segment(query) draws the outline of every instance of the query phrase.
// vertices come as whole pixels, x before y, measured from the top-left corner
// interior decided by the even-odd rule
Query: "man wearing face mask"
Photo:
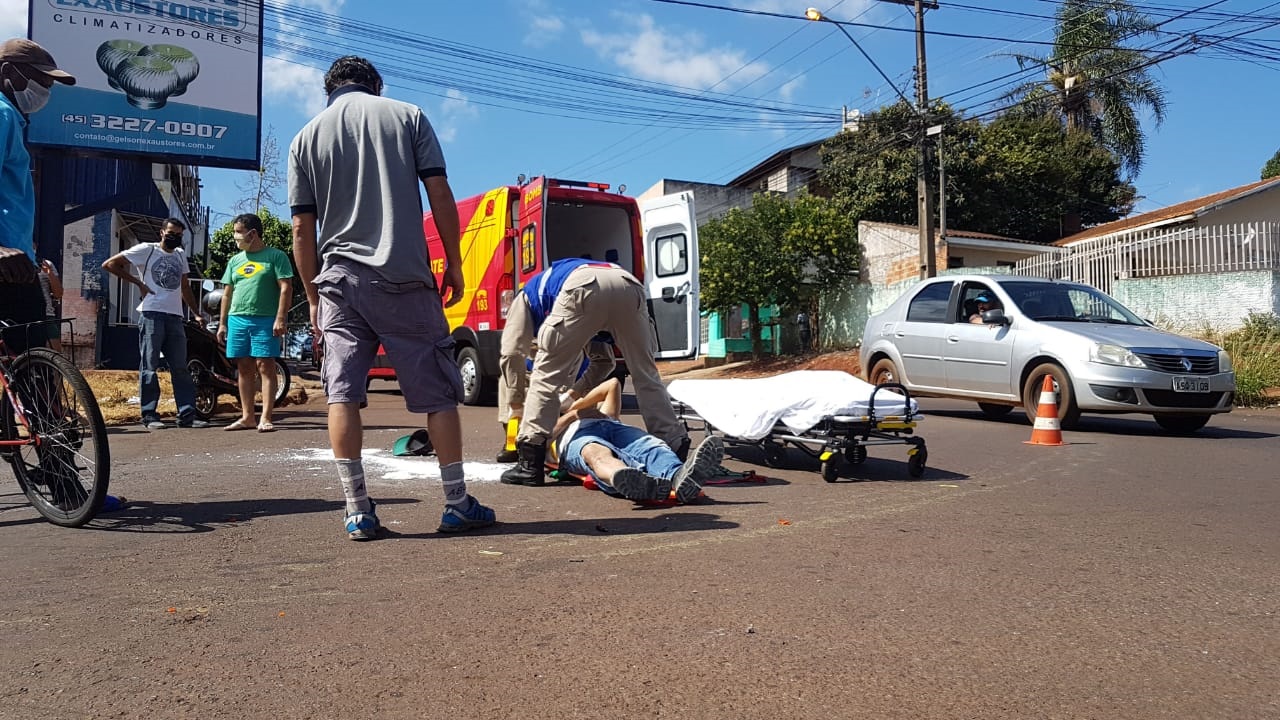
[[[195,417],[195,387],[187,366],[187,346],[183,315],[183,303],[191,308],[196,322],[204,323],[188,281],[188,261],[182,246],[185,225],[175,217],[163,222],[160,243],[140,243],[108,259],[101,267],[122,280],[138,287],[142,299],[138,309],[142,315],[139,334],[140,346],[140,394],[142,422],[151,431],[167,427],[158,414],[160,389],[157,371],[162,352],[169,368],[178,414],[178,427],[207,427],[208,423]]]
[[[35,195],[29,154],[24,144],[23,135],[27,115],[39,110],[47,103],[54,83],[75,84],[75,78],[58,68],[49,53],[36,43],[23,39],[11,39],[0,45],[0,155],[3,164],[0,168],[0,318],[16,324],[45,320],[44,298],[38,281],[34,245]],[[43,345],[49,331],[37,326],[34,331],[14,330],[4,333],[3,338],[11,351],[22,351],[29,345]]]

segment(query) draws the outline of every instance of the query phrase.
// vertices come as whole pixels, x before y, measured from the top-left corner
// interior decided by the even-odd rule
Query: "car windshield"
[[[1008,281],[1002,281],[1001,285],[1024,315],[1032,320],[1105,323],[1131,325],[1147,325],[1144,321],[1111,297],[1092,287],[1078,284]]]

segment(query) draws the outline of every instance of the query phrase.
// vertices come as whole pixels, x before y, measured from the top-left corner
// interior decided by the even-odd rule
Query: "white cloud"
[[[778,95],[781,100],[785,102],[791,102],[799,89],[804,85],[805,77],[799,76],[787,82],[778,89]]]
[[[323,73],[317,69],[296,63],[286,58],[270,56],[264,58],[263,67],[263,102],[285,107],[292,107],[310,117],[324,109],[326,102],[323,81]]]
[[[526,45],[537,47],[544,47],[557,40],[561,35],[565,27],[565,23],[548,4],[542,0],[529,0],[521,5],[522,19],[528,30],[523,41]]]
[[[614,33],[604,33],[589,29],[582,31],[582,42],[603,58],[612,61],[638,78],[687,87],[728,89],[728,85],[738,86],[757,79],[769,71],[768,64],[757,62],[748,63],[745,52],[731,48],[705,49],[706,42],[702,35],[694,32],[675,32],[659,28],[650,15],[626,16],[615,13],[614,17],[623,25],[631,26]],[[725,85],[717,85],[731,74],[733,78]]]
[[[17,37],[26,38],[28,29],[27,25],[28,5],[28,0],[0,0],[0,41]]]
[[[442,142],[451,142],[457,137],[460,127],[467,121],[478,116],[479,110],[459,91],[452,88],[446,91],[446,98],[441,104],[438,114],[432,120],[433,129]]]

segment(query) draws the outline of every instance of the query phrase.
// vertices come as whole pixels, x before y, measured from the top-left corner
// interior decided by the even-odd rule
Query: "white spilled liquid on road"
[[[396,456],[387,451],[366,449],[361,456],[367,478],[376,481],[410,483],[420,480],[440,480],[440,467],[436,457]],[[488,481],[497,481],[503,472],[514,466],[510,464],[475,462],[464,462],[464,472],[467,482]],[[333,470],[333,452],[327,448],[312,448],[299,451],[291,456],[291,460],[310,463],[321,462],[327,463],[323,468],[311,468],[317,470]]]

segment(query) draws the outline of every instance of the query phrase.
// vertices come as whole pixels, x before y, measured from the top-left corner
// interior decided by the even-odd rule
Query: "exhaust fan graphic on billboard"
[[[153,0],[31,0],[31,38],[48,49],[61,67],[77,77],[76,86],[56,88],[46,109],[31,116],[28,140],[33,144],[134,155],[149,155],[210,166],[257,168],[261,98],[261,0],[188,0],[184,3]]]

